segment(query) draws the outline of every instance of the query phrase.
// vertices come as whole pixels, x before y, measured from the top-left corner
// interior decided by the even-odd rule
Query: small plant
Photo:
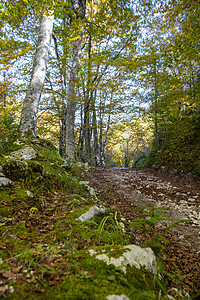
[[[139,228],[140,228],[142,233],[151,235],[150,236],[150,238],[145,241],[146,244],[153,249],[156,253],[163,252],[165,249],[164,243],[169,243],[169,240],[164,237],[161,233],[162,232],[169,232],[169,229],[173,227],[177,227],[183,222],[188,221],[186,220],[180,220],[176,222],[170,224],[164,227],[165,226],[160,226],[160,222],[163,221],[169,221],[171,220],[168,215],[164,212],[159,210],[164,210],[167,208],[161,207],[157,208],[156,209],[154,204],[153,203],[151,207],[144,205],[140,205],[144,208],[142,209],[137,209],[142,212],[139,219],[132,221],[129,227],[130,229],[134,227]]]
[[[100,243],[103,233],[107,233],[109,239],[116,240],[120,245],[124,245],[124,236],[122,231],[122,227],[118,224],[112,216],[105,216],[101,221],[97,231],[97,237]],[[105,228],[106,226],[106,230]]]

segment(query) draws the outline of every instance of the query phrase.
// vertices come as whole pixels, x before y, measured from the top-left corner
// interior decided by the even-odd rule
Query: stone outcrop
[[[35,159],[37,156],[37,152],[31,147],[26,147],[26,148],[15,151],[11,153],[9,157],[22,160],[28,160]]]
[[[17,180],[20,178],[25,179],[28,175],[28,166],[27,162],[18,159],[10,158],[12,159],[7,158],[7,159],[4,163],[2,167],[4,172],[7,177],[13,180]]]
[[[8,177],[7,179],[5,175],[4,175],[2,166],[0,166],[0,187],[7,187],[11,186],[12,182]]]
[[[156,258],[154,253],[151,248],[142,248],[138,246],[134,245],[126,245],[121,249],[122,253],[119,257],[116,257],[116,249],[111,249],[110,248],[109,253],[105,250],[96,250],[92,249],[88,250],[91,256],[95,256],[95,258],[103,261],[108,265],[113,265],[117,267],[120,267],[123,272],[126,273],[126,267],[127,265],[134,266],[139,269],[142,267],[145,267],[147,271],[151,272],[151,273],[155,274],[157,273],[156,262]]]
[[[30,160],[36,157],[36,153],[35,150],[30,147],[27,147],[20,152],[20,150],[15,152],[12,152],[11,156],[6,156],[5,159],[4,163],[2,165],[3,174],[7,177],[12,180],[26,179],[29,175],[32,179],[33,178],[37,177],[39,179],[43,177],[47,177],[49,175],[48,174],[43,166],[40,163]]]

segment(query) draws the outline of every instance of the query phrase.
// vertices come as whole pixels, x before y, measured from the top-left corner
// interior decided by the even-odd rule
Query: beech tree
[[[39,30],[38,39],[34,61],[33,66],[32,74],[29,86],[27,90],[22,110],[20,123],[19,130],[21,137],[37,137],[37,115],[42,91],[46,75],[50,45],[53,26],[53,22],[54,18],[53,16],[53,12],[45,12],[43,14]]]
[[[71,161],[74,159],[75,151],[75,138],[74,134],[75,120],[76,102],[77,104],[76,91],[76,85],[78,77],[81,48],[83,32],[81,28],[79,28],[76,39],[73,44],[73,55],[70,73],[69,80],[68,89],[67,110],[66,112],[65,127],[66,132],[65,136],[66,140],[65,145],[66,147],[65,152],[65,156],[67,160]],[[74,9],[76,11],[77,19],[81,21],[80,22],[84,19],[85,15],[86,4],[86,0],[78,0],[78,10]]]

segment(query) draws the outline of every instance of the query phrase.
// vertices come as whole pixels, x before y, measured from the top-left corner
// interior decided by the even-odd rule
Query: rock
[[[24,179],[27,177],[28,173],[28,164],[24,161],[17,159],[9,159],[4,163],[3,168],[3,170],[7,177],[11,178],[13,180],[17,180],[20,178]]]
[[[177,299],[190,300],[192,299],[188,293],[189,292],[187,292],[183,290],[181,291],[176,288],[172,287],[168,292],[168,295],[166,295],[166,299]]]
[[[28,161],[28,162],[21,160],[12,158],[12,159],[7,158],[7,160],[3,165],[3,169],[6,176],[12,180],[19,180],[20,178],[24,179],[28,176],[32,177],[31,178],[36,177],[42,179],[43,176],[47,178],[48,174],[42,165],[36,162],[32,161]]]
[[[0,164],[0,177],[5,177],[5,175],[4,175],[2,166]]]
[[[77,221],[84,222],[91,219],[95,217],[95,215],[102,215],[107,213],[107,209],[105,207],[101,207],[93,206],[94,207],[90,207],[88,211],[80,216],[80,217],[75,220]]]
[[[4,177],[0,177],[0,187],[2,187],[11,186],[12,182],[9,178]]]
[[[127,296],[122,294],[120,295],[116,295],[112,294],[114,295],[110,295],[106,297],[106,299],[111,300],[130,300]]]
[[[115,249],[111,249],[108,256],[105,251],[104,253],[102,250],[100,254],[100,252],[93,249],[88,250],[91,256],[96,256],[94,257],[105,262],[109,265],[111,264],[117,267],[121,267],[121,269],[125,274],[126,272],[126,267],[127,265],[134,266],[139,269],[143,266],[147,269],[146,270],[154,274],[158,273],[157,272],[157,269],[156,258],[154,253],[151,248],[142,248],[138,246],[134,245],[127,245],[122,248],[122,250],[123,254],[117,258],[116,257],[112,257],[112,251],[114,255],[115,253]]]
[[[91,196],[95,198],[97,200],[99,199],[97,197],[94,189],[88,185],[90,183],[87,181],[81,181],[79,182],[82,186],[83,184],[88,190]]]
[[[34,197],[35,196],[31,193],[33,192],[27,191],[26,190],[28,200],[29,199],[33,199]]]
[[[27,147],[23,149],[22,149],[12,152],[10,156],[13,158],[15,158],[23,160],[28,160],[35,159],[37,156],[37,152],[31,147]]]
[[[199,225],[200,227],[200,220],[193,220],[193,222],[195,225]]]
[[[188,203],[184,200],[181,200],[180,199],[179,204],[186,204]]]

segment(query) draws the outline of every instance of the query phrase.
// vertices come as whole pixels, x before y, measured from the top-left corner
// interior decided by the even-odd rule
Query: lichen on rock
[[[101,250],[97,251],[93,249],[88,250],[89,254],[100,260],[104,261],[108,265],[113,265],[116,267],[120,267],[123,272],[126,273],[126,269],[127,265],[134,266],[139,269],[142,267],[145,267],[147,271],[151,272],[151,273],[155,274],[157,273],[157,269],[156,258],[154,253],[151,248],[142,248],[138,246],[134,245],[127,245],[121,248],[124,252],[120,256],[116,258],[117,257],[112,256],[112,251],[114,255],[114,250],[113,248],[113,252],[111,248],[109,255],[106,250]]]
[[[28,147],[12,152],[9,157],[15,158],[17,159],[28,160],[35,159],[37,156],[37,152],[31,147]]]

